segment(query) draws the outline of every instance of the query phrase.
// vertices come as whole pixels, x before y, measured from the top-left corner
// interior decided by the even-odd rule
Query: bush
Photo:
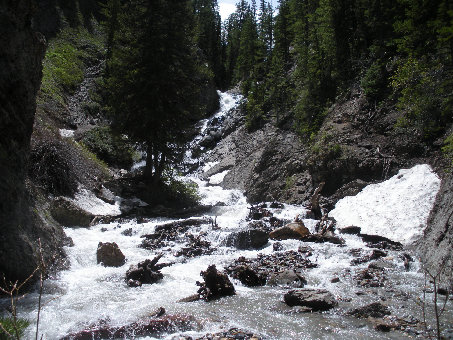
[[[177,202],[185,206],[191,206],[198,205],[201,199],[198,193],[198,186],[195,182],[189,181],[190,182],[175,180],[177,179],[170,179],[168,187],[169,193],[169,199],[172,201]]]
[[[384,94],[388,88],[388,77],[387,72],[384,64],[380,60],[376,60],[367,70],[361,80],[361,86],[363,89],[366,96],[371,99],[375,100],[379,100]]]
[[[71,152],[69,146],[60,141],[43,141],[32,148],[30,159],[29,173],[34,182],[41,186],[48,192],[57,196],[61,195],[73,197],[78,187],[78,183],[77,178],[70,164],[68,156]]]
[[[133,157],[134,151],[129,141],[123,136],[116,134],[108,127],[97,127],[86,132],[81,139],[81,143],[85,146],[101,160],[112,166],[129,169],[133,163]]]
[[[450,164],[450,168],[453,169],[453,133],[452,133],[444,140],[444,144],[442,148],[442,152],[443,152],[445,157],[446,157]]]
[[[17,337],[17,335],[22,338],[24,334],[24,330],[30,325],[30,321],[23,319],[17,319],[15,323],[11,317],[7,318],[0,318],[0,323],[5,330],[10,334],[14,336],[12,337],[8,336],[0,327],[0,340],[7,340],[12,339]],[[16,327],[17,329],[17,334],[16,333]]]

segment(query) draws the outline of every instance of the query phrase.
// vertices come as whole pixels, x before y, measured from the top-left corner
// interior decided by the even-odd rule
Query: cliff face
[[[453,174],[449,173],[442,181],[440,190],[436,198],[436,202],[428,220],[428,225],[425,231],[424,237],[419,244],[419,253],[426,268],[432,275],[436,275],[441,271],[449,277],[453,277],[453,269],[452,265],[453,261]]]
[[[36,266],[37,258],[38,238],[41,238],[46,256],[46,260],[50,260],[53,252],[59,252],[64,236],[62,229],[44,223],[34,207],[34,203],[26,187],[27,164],[36,106],[36,95],[40,85],[42,68],[41,63],[45,50],[45,38],[32,30],[32,0],[1,1],[0,13],[0,84],[0,151],[0,273],[4,273],[7,279],[23,279],[29,276]]]

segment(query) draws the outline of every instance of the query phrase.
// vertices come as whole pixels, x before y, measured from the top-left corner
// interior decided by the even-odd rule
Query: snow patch
[[[432,170],[428,164],[417,165],[410,169],[401,169],[397,175],[382,183],[369,185],[355,196],[348,196],[339,201],[329,215],[337,220],[338,227],[344,227],[354,225],[362,228],[362,233],[384,236],[404,244],[410,244],[421,236],[426,226],[428,216],[433,206],[436,195],[440,187],[440,179]]]
[[[59,132],[61,137],[67,138],[71,138],[74,137],[75,130],[64,129],[60,129]]]
[[[225,170],[225,171],[218,173],[210,177],[209,182],[210,185],[219,185],[223,180],[226,175],[229,171],[230,170]]]

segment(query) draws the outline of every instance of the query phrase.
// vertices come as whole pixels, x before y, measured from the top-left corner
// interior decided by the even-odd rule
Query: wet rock
[[[268,235],[272,239],[280,240],[293,239],[302,239],[310,234],[309,230],[305,226],[301,221],[299,222],[292,222],[280,228],[274,230]]]
[[[190,257],[188,258],[204,255],[209,255],[217,249],[212,247],[209,241],[203,239],[201,235],[196,236],[192,234],[185,235],[188,239],[187,246],[183,248],[174,255],[177,257],[181,256]]]
[[[336,283],[340,282],[340,278],[336,277],[334,278],[332,278],[330,282],[332,283]]]
[[[246,331],[235,328],[231,328],[230,330],[218,333],[212,334],[206,334],[205,336],[194,338],[189,336],[187,337],[182,337],[178,336],[172,340],[262,340],[262,337],[251,332]]]
[[[259,254],[257,258],[252,259],[248,259],[241,257],[236,260],[224,269],[236,279],[240,280],[244,285],[251,286],[264,285],[271,277],[277,273],[281,273],[287,270],[292,271],[301,277],[300,282],[304,282],[303,277],[299,275],[303,270],[316,267],[317,265],[313,263],[302,254],[294,251],[289,251],[282,253],[275,253],[270,255],[266,255]]]
[[[114,199],[116,198],[112,191],[111,191],[103,186],[96,188],[93,190],[96,196],[105,202],[109,204],[115,204],[116,200]]]
[[[272,217],[273,215],[270,211],[265,208],[268,207],[264,204],[265,205],[255,206],[251,206],[249,209],[248,219],[255,220],[259,220],[265,217]]]
[[[321,289],[296,289],[290,291],[284,295],[284,300],[287,305],[292,306],[305,306],[310,308],[314,311],[325,311],[333,308],[337,306],[338,304],[333,295],[329,291]]]
[[[268,243],[269,235],[268,233],[262,230],[256,229],[250,229],[252,230],[247,230],[231,233],[228,237],[226,241],[226,245],[230,247],[234,247],[241,250],[246,249],[259,249],[263,247]]]
[[[340,237],[334,235],[324,234],[326,235],[316,234],[311,234],[301,238],[302,241],[306,242],[323,243],[327,242],[340,245],[344,245],[345,244],[345,240]]]
[[[64,197],[59,197],[52,202],[50,209],[51,214],[54,219],[59,223],[64,226],[69,227],[89,227],[91,222],[95,216],[92,214],[82,209],[77,206],[70,200]]]
[[[339,233],[341,234],[345,234],[358,235],[361,233],[361,228],[356,226],[350,226],[343,228],[339,229]]]
[[[232,273],[233,278],[238,280],[244,285],[249,287],[262,286],[266,284],[266,277],[267,277],[266,273],[261,272],[257,270],[253,269],[249,266],[245,265],[236,267]]]
[[[367,246],[374,248],[393,250],[401,250],[403,249],[403,245],[399,242],[393,241],[385,237],[377,235],[359,234],[363,241],[367,243]]]
[[[105,325],[99,326],[101,327],[84,330],[77,333],[72,333],[60,339],[62,340],[80,340],[103,339],[130,338],[134,338],[138,336],[159,337],[166,333],[184,332],[187,331],[200,329],[200,325],[193,316],[181,315],[169,315],[158,318],[153,318],[146,321],[142,321],[119,327],[113,327]]]
[[[197,282],[197,285],[201,287],[196,291],[202,300],[209,301],[216,299],[227,296],[231,296],[236,294],[235,289],[233,285],[226,274],[222,273],[217,270],[215,265],[210,265],[207,270],[200,273],[204,281],[203,283]]]
[[[273,251],[281,251],[283,249],[283,245],[279,242],[275,242],[273,245]]]
[[[390,315],[391,313],[388,307],[378,302],[354,309],[348,312],[347,314],[358,318],[366,318],[370,317],[377,318],[382,318],[387,315]]]
[[[118,267],[123,266],[126,261],[125,257],[118,246],[114,241],[113,243],[107,242],[105,243],[99,242],[97,250],[97,264],[101,263],[107,267]]]
[[[164,275],[159,271],[163,268],[172,265],[171,263],[157,264],[157,263],[164,254],[160,254],[153,259],[148,259],[135,265],[131,265],[129,269],[126,273],[126,281],[130,287],[134,287],[141,286],[141,284],[152,284],[156,283],[162,279]]]
[[[397,327],[396,325],[388,322],[384,320],[373,320],[373,324],[374,324],[373,328],[378,331],[383,332],[389,332]]]
[[[285,271],[270,274],[267,281],[267,285],[272,286],[279,286],[293,288],[303,288],[306,283],[307,283],[306,279],[292,270],[283,270]]]
[[[386,278],[383,271],[378,269],[368,268],[358,272],[354,277],[357,282],[359,286],[366,287],[382,287],[384,286],[384,282]]]
[[[269,208],[278,209],[282,209],[284,208],[284,204],[283,204],[279,202],[273,202],[269,204]]]
[[[122,235],[127,236],[131,236],[133,235],[133,231],[132,228],[129,228],[121,232]]]
[[[387,253],[383,251],[378,249],[374,249],[371,254],[355,259],[354,259],[351,261],[351,265],[355,265],[368,262],[374,260],[387,256]]]

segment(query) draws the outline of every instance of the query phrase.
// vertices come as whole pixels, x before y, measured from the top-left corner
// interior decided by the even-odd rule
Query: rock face
[[[66,227],[89,227],[95,216],[92,214],[76,206],[73,202],[68,199],[64,197],[60,197],[53,201],[50,211],[53,217],[57,222]]]
[[[0,105],[0,266],[0,273],[3,273],[8,281],[23,280],[29,276],[37,266],[38,242],[40,238],[45,262],[50,264],[56,254],[58,258],[63,254],[61,248],[65,239],[62,229],[54,224],[44,222],[45,215],[35,208],[37,203],[32,200],[25,185],[30,144],[36,106],[36,95],[40,85],[42,67],[41,63],[45,49],[45,40],[42,35],[33,31],[31,25],[33,1],[29,0],[4,1],[0,7],[0,18],[1,26],[0,43],[2,47],[0,51]]]
[[[101,263],[107,267],[119,267],[123,265],[126,261],[125,257],[118,246],[114,241],[113,243],[107,242],[105,243],[99,242],[97,250],[97,264]]]
[[[290,306],[303,306],[311,308],[312,311],[324,311],[328,310],[337,306],[338,304],[332,294],[326,290],[320,289],[319,290],[313,289],[298,289],[290,291],[284,295],[284,302]]]
[[[436,198],[435,204],[428,219],[427,227],[425,230],[424,237],[420,241],[418,249],[422,260],[429,272],[435,275],[443,268],[450,268],[450,272],[446,271],[444,274],[451,277],[452,273],[451,270],[453,258],[453,251],[452,247],[453,239],[453,175],[451,172],[442,180],[441,187]]]
[[[302,222],[292,222],[280,228],[274,230],[268,235],[272,239],[278,240],[295,239],[301,239],[309,235],[310,233],[309,231]]]

